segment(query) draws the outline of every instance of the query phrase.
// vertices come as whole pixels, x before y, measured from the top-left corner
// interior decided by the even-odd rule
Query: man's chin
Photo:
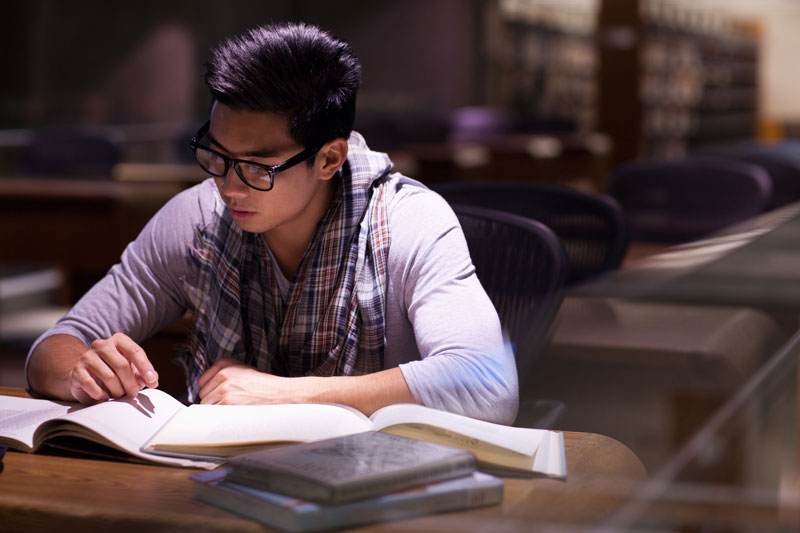
[[[234,218],[234,222],[242,231],[250,233],[264,233],[266,230],[263,223],[252,220],[241,221]]]

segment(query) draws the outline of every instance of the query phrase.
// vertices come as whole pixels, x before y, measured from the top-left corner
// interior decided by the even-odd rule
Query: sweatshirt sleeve
[[[420,359],[401,364],[400,368],[414,397],[427,406],[494,422],[510,424],[516,418],[519,392],[514,356],[509,346],[504,341],[498,316],[494,307],[477,278],[462,230],[452,209],[438,194],[418,186],[409,194],[398,193],[390,211],[391,243],[389,255],[390,276],[394,276],[415,337]]]
[[[203,183],[177,195],[164,205],[142,230],[135,240],[126,247],[119,262],[72,307],[55,325],[36,340],[29,351],[28,358],[38,344],[47,337],[57,334],[68,334],[78,338],[88,345],[98,338],[107,338],[117,332],[122,332],[139,342],[149,337],[165,326],[181,317],[187,308],[188,302],[183,288],[184,280],[188,273],[187,243],[191,242],[195,224],[202,223],[204,208],[200,204],[203,199],[208,203],[208,183]]]

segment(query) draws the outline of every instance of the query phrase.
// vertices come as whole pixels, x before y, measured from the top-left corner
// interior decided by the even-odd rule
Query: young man
[[[461,228],[446,202],[420,184],[394,172],[387,155],[370,151],[363,138],[352,130],[361,67],[347,44],[314,27],[300,23],[260,27],[221,43],[211,54],[205,77],[213,101],[210,118],[191,143],[199,164],[212,178],[174,197],[157,213],[102,281],[92,288],[60,322],[33,344],[26,369],[31,388],[48,396],[87,403],[127,395],[158,384],[157,372],[138,343],[190,310],[196,323],[184,356],[190,401],[206,403],[263,403],[326,402],[348,404],[368,414],[390,403],[412,402],[507,424],[517,415],[518,387],[513,356],[504,346],[497,314],[475,276]]]

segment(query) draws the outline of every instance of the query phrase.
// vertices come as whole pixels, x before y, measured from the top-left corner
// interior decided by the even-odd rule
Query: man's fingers
[[[217,369],[213,366],[207,369],[199,376],[197,380],[197,384],[198,388],[203,388],[210,379],[212,379],[215,374]]]
[[[106,401],[109,397],[108,393],[100,387],[92,375],[83,367],[77,367],[72,370],[71,377],[71,393],[75,399],[82,403],[90,403],[93,401]]]
[[[81,354],[79,361],[74,365],[70,377],[70,392],[79,402],[104,401],[110,397],[121,397],[126,395],[135,398],[144,386],[154,387],[158,386],[158,377],[143,349],[126,335],[119,333],[108,339],[97,339],[91,345],[90,349]]]
[[[119,397],[125,395],[136,398],[139,389],[128,359],[118,351],[114,342],[109,339],[98,339],[92,343],[90,351],[85,354],[85,360],[84,364],[92,375],[106,387],[112,397]]]
[[[218,360],[211,366],[204,371],[198,378],[197,384],[199,388],[203,388],[221,369],[236,363],[238,362],[234,359],[225,357]]]
[[[215,388],[215,384],[211,382],[217,373],[217,369],[213,366],[200,375],[197,381],[198,391],[198,397],[202,399]]]
[[[91,378],[112,397],[120,397],[127,393],[122,377],[114,367],[119,367],[119,361],[125,359],[117,353],[116,357],[112,354],[104,352],[104,346],[102,341],[95,341],[92,346],[92,349],[82,354],[80,364],[82,371],[76,375],[81,378],[82,385],[85,390],[88,383],[86,382],[87,376]]]
[[[125,334],[117,333],[109,339],[114,343],[118,352],[123,355],[138,372],[140,376],[148,387],[154,388],[158,386],[158,375],[143,349]]]
[[[136,368],[131,364],[131,368],[135,378],[138,386],[140,390],[146,387],[147,386],[143,379]]]

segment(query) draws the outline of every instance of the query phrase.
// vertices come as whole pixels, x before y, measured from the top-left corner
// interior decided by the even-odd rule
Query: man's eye
[[[223,159],[219,156],[215,154],[210,154],[212,155],[208,158],[208,162],[210,166],[211,165],[215,167],[223,167],[225,163]]]
[[[262,175],[266,175],[267,173],[266,169],[257,165],[243,163],[241,166],[242,170],[247,174],[254,177],[258,177]]]
[[[266,184],[270,182],[269,170],[257,165],[243,163],[239,166],[245,179],[252,183],[255,182]]]

